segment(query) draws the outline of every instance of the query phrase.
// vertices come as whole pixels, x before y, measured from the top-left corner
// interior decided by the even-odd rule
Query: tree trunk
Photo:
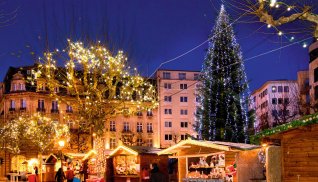
[[[42,159],[42,155],[41,151],[38,155],[39,165],[38,169],[39,177],[39,182],[42,182],[42,176],[43,178],[42,173],[42,165],[43,157]]]

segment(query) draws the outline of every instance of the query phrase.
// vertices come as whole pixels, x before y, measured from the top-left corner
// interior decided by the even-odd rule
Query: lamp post
[[[58,143],[60,147],[61,152],[60,150],[61,154],[61,159],[60,157],[61,163],[61,167],[63,170],[62,166],[63,168],[63,155],[62,148],[64,147],[65,143],[65,141],[63,140],[62,140],[58,141]]]

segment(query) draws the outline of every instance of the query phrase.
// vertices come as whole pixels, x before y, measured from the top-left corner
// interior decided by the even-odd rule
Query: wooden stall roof
[[[152,147],[140,146],[130,146],[120,145],[109,154],[110,157],[121,154],[126,155],[131,155],[148,154],[157,154],[157,153],[162,150],[157,148]]]
[[[225,151],[231,151],[250,150],[260,148],[260,146],[241,143],[224,142],[216,141],[210,141],[196,140],[188,139],[183,141],[182,141],[175,145],[163,150],[159,152],[158,151],[158,155],[169,154],[177,153],[178,151],[185,150],[190,151],[190,148],[196,148],[193,150],[197,150],[196,153],[204,154],[216,152]],[[201,147],[199,151],[197,147]]]

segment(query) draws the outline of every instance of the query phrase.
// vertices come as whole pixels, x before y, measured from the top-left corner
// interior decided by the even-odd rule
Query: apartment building
[[[157,74],[157,83],[159,99],[158,118],[159,122],[160,143],[162,148],[168,147],[182,140],[186,140],[189,136],[196,137],[198,136],[194,129],[194,125],[196,120],[195,114],[197,106],[199,106],[199,98],[197,95],[197,88],[201,85],[198,81],[200,72],[196,71],[170,70],[158,70],[156,76]]]
[[[287,80],[278,80],[274,81],[268,81],[259,88],[254,91],[251,95],[251,102],[249,106],[249,110],[254,109],[256,114],[256,119],[254,124],[256,132],[282,124],[290,121],[295,119],[299,117],[299,91],[297,81]]]

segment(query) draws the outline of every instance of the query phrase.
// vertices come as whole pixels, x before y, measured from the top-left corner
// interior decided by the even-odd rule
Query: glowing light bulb
[[[291,9],[291,7],[289,7],[288,6],[287,11],[290,11]]]
[[[267,28],[271,28],[271,25],[269,24],[268,23]]]
[[[279,31],[278,34],[280,36],[284,35],[283,34],[282,31]]]
[[[307,43],[303,43],[303,48],[306,48],[307,47]]]
[[[290,39],[290,41],[293,41],[295,39],[293,35]]]
[[[271,0],[270,3],[271,8],[272,7],[276,4],[276,0]]]
[[[275,4],[277,5],[274,7],[279,8],[279,4]]]

